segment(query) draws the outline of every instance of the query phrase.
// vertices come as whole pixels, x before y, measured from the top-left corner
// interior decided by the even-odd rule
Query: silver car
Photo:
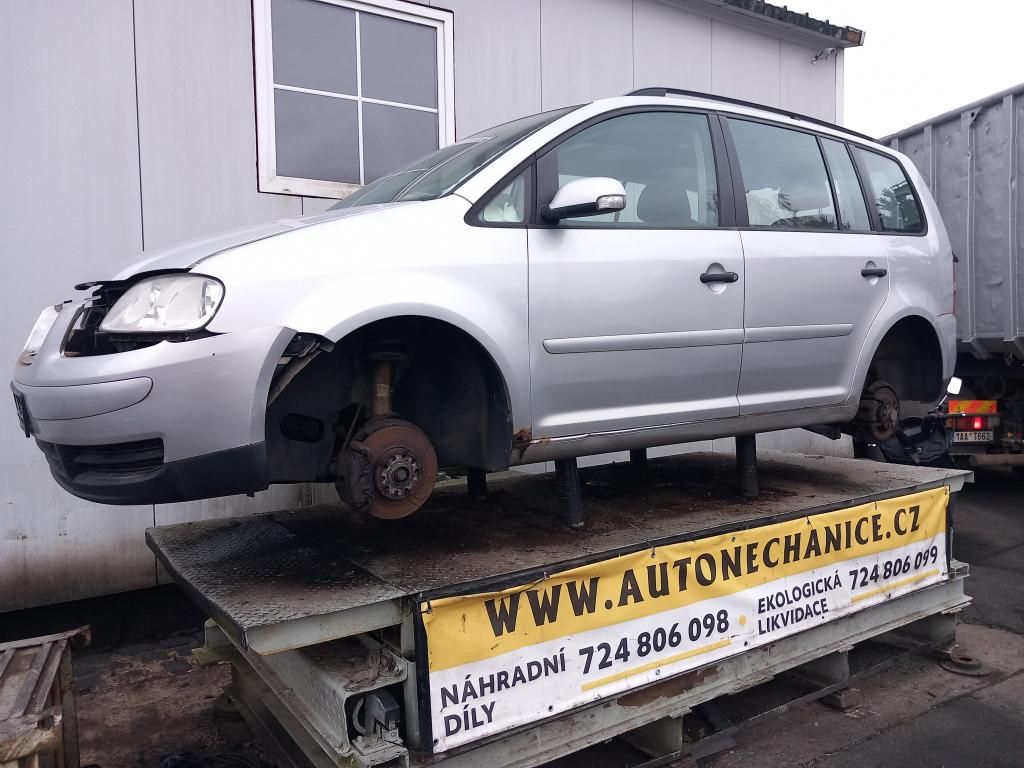
[[[516,120],[456,143],[370,184],[323,214],[240,230],[155,253],[113,277],[78,286],[88,297],[44,309],[18,362],[12,385],[24,432],[36,438],[58,483],[81,498],[116,504],[167,502],[262,490],[272,483],[335,482],[344,500],[379,517],[400,517],[416,510],[431,493],[439,465],[494,471],[518,464],[801,426],[838,425],[848,432],[881,440],[893,434],[906,414],[938,399],[955,363],[953,253],[939,214],[918,172],[905,157],[843,128],[764,107],[668,89],[649,90]]]

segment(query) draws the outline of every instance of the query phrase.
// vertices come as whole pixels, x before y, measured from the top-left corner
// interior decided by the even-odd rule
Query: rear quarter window
[[[858,147],[854,150],[862,169],[869,199],[875,207],[878,213],[882,230],[890,232],[907,233],[919,233],[924,231],[924,222],[919,202],[916,197],[914,190],[899,164],[891,158]]]

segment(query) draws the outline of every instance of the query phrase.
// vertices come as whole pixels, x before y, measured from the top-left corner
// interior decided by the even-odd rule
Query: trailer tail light
[[[981,431],[984,427],[984,422],[983,417],[956,417],[951,420],[953,429],[957,431]]]
[[[950,400],[949,405],[947,426],[957,433],[982,432],[993,430],[1000,424],[1001,418],[997,411],[998,402],[994,400]]]
[[[997,415],[990,415],[988,416],[955,416],[950,418],[950,425],[954,431],[967,431],[974,432],[990,430],[999,425],[1001,418]]]

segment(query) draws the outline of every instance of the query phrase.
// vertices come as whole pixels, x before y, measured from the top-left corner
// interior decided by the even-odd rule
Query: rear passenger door
[[[871,232],[871,220],[847,144],[803,131],[748,119],[730,118],[725,121],[734,159],[733,171],[737,186],[737,205],[746,272],[746,289],[743,355],[738,394],[741,415],[839,404],[849,397],[857,361],[868,330],[889,294],[888,260],[879,238]]]

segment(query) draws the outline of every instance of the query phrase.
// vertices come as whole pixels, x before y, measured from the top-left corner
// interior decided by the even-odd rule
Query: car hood
[[[145,257],[120,271],[113,279],[118,281],[127,280],[139,274],[170,270],[186,270],[199,267],[203,261],[231,249],[295,230],[322,223],[371,214],[377,211],[409,203],[391,203],[334,210],[308,216],[277,220],[272,222],[239,228],[182,242],[146,253]]]

